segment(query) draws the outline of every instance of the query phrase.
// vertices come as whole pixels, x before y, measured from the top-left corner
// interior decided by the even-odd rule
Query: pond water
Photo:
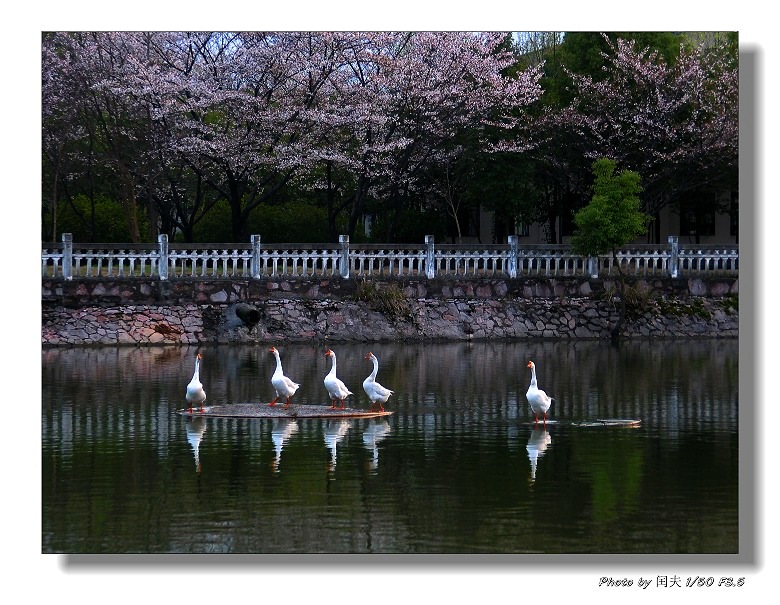
[[[378,380],[396,392],[385,407],[395,413],[387,418],[343,420],[188,419],[179,415],[197,351],[203,353],[201,376],[210,404],[255,402],[265,406],[274,396],[270,381],[276,363],[267,346],[45,349],[42,353],[42,553],[738,553],[738,342],[734,340],[624,342],[619,348],[596,342],[515,342],[334,344],[340,377],[353,392],[346,405],[362,409],[370,407],[361,384],[372,368],[364,356],[371,349],[380,360]],[[292,403],[326,405],[327,395],[322,381],[331,366],[323,345],[278,345],[286,374],[302,384]],[[530,377],[527,360],[535,361],[540,387],[556,399],[547,426],[535,426],[525,395]],[[595,419],[640,419],[638,428],[581,425]]]

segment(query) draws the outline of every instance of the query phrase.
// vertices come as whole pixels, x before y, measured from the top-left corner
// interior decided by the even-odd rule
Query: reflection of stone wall
[[[482,280],[409,280],[380,282],[400,287],[409,302],[410,315],[393,318],[354,298],[360,280],[181,280],[162,282],[155,280],[43,280],[43,343],[53,345],[92,344],[195,344],[200,342],[359,341],[406,339],[554,338],[575,339],[607,338],[618,311],[602,294],[615,288],[615,283],[581,278],[554,279]],[[632,282],[637,289],[649,293],[648,299],[662,301],[629,318],[623,330],[626,337],[675,337],[708,336],[732,337],[738,334],[738,314],[732,302],[738,291],[738,279],[683,280],[657,279]],[[246,326],[236,315],[236,304],[245,302],[259,309],[260,319],[256,326]]]

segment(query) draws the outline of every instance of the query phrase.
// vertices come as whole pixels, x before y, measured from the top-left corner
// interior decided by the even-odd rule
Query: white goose
[[[268,350],[276,357],[276,369],[270,381],[276,392],[276,397],[268,404],[273,407],[280,397],[286,397],[285,407],[290,406],[291,398],[298,389],[301,386],[284,375],[279,353],[275,347],[272,347]]]
[[[531,380],[530,385],[527,391],[526,396],[531,408],[535,415],[535,424],[538,424],[538,415],[542,413],[545,425],[546,427],[546,414],[552,404],[555,400],[547,395],[544,391],[538,388],[534,362],[529,361],[527,367],[531,369]]]
[[[326,376],[323,382],[328,392],[332,402],[331,409],[337,409],[337,400],[341,403],[340,409],[344,409],[345,405],[344,401],[349,395],[353,394],[346,386],[343,381],[337,378],[336,374],[337,370],[337,362],[335,353],[329,348],[324,355],[332,358],[332,364],[330,372]]]
[[[195,369],[192,379],[186,388],[185,398],[189,403],[189,412],[192,413],[194,404],[199,405],[199,411],[203,413],[203,403],[206,399],[206,394],[200,381],[199,374],[199,366],[202,356],[199,352],[196,356]]]
[[[395,391],[386,388],[376,381],[376,377],[378,370],[378,358],[370,351],[364,358],[373,362],[373,371],[363,382],[363,387],[371,402],[371,411],[374,411],[377,403],[380,411],[384,411],[383,405]]]

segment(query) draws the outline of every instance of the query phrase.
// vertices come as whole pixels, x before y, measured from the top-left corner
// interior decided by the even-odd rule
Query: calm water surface
[[[737,553],[738,543],[738,342],[734,340],[623,343],[619,348],[591,342],[336,345],[339,375],[354,393],[347,405],[368,408],[361,384],[372,368],[362,357],[371,349],[380,359],[379,381],[396,392],[386,407],[396,413],[384,419],[338,420],[185,419],[179,414],[198,350],[204,355],[201,377],[210,403],[267,403],[273,396],[270,379],[275,363],[266,346],[56,349],[42,351],[42,552],[51,553]],[[330,366],[322,346],[280,345],[285,374],[303,384],[293,402],[324,405],[327,397],[322,381]],[[536,362],[540,386],[556,399],[547,428],[534,428],[525,395],[530,377],[527,360]],[[641,428],[586,427],[577,423],[604,418],[642,419]]]

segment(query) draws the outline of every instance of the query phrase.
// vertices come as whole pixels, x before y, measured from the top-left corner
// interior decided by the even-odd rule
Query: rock
[[[245,294],[253,289],[231,283],[219,290],[212,281],[192,290],[200,300],[166,304],[86,305],[75,309],[44,301],[41,333],[43,346],[102,344],[148,344],[159,343],[196,344],[200,342],[257,343],[273,340],[294,342],[325,338],[364,341],[380,338],[435,338],[456,339],[479,338],[607,338],[620,311],[607,302],[586,297],[552,299],[535,297],[496,298],[508,292],[506,281],[476,282],[470,286],[462,281],[441,285],[440,297],[432,285],[411,284],[409,300],[410,316],[392,318],[351,299],[352,286],[338,279],[329,286],[327,281],[302,286],[293,280],[284,281],[293,291],[283,299],[269,296],[278,287],[277,294],[286,289],[270,280],[265,284],[257,283],[252,298]],[[691,299],[670,297],[643,316],[626,320],[624,334],[628,337],[733,337],[739,334],[739,309],[724,310],[723,302],[699,296],[693,301],[704,313],[699,317],[690,313]],[[252,330],[238,329],[227,320],[228,298],[254,303],[262,312],[262,321]],[[525,289],[542,291],[545,286],[532,282],[521,287]],[[182,291],[169,284],[168,294],[178,300]],[[688,287],[698,292],[705,287],[692,279]],[[112,289],[97,283],[91,289],[108,293]],[[335,298],[331,295],[337,283],[345,294]],[[570,283],[567,290],[581,291],[581,284]],[[683,311],[679,315],[673,312],[676,307]]]
[[[703,296],[707,294],[707,288],[703,281],[700,279],[693,278],[688,280],[688,286],[690,294],[694,296]]]

